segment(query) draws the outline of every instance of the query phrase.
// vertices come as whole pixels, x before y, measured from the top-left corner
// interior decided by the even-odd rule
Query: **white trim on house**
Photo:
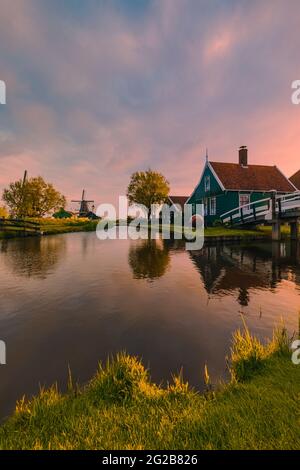
[[[210,199],[209,206],[210,204],[210,215],[212,216],[216,216],[217,212],[217,198],[216,196],[212,196],[208,199]],[[215,210],[212,210],[212,202],[214,202],[214,206],[213,209]]]
[[[208,166],[208,162],[207,159],[203,168],[199,182],[198,182],[189,198],[187,199],[186,204],[188,204],[191,198],[192,198],[201,182],[207,166]]]
[[[250,211],[251,195],[251,193],[247,192],[239,192],[239,207],[245,207],[244,212],[247,213]],[[244,196],[248,196],[248,202],[246,203],[244,202],[243,204],[241,201],[241,197],[246,197]]]
[[[208,192],[210,192],[211,186],[211,180],[210,175],[206,175],[208,176],[205,176],[204,181],[204,189],[205,193]]]
[[[226,189],[214,169],[210,163],[211,162],[208,162],[208,166],[216,180],[223,191],[227,190]]]
[[[272,191],[273,190],[259,189],[254,189],[256,190],[250,189],[227,189],[224,191],[229,192],[243,192],[260,193],[271,193]],[[279,194],[285,194],[288,192],[284,191],[280,191],[274,190],[275,191]],[[293,194],[292,190],[291,193],[292,194]]]
[[[208,160],[206,160],[199,182],[198,182],[189,198],[187,199],[186,204],[188,204],[190,200],[194,195],[197,189],[201,182],[205,172],[206,168],[208,167],[218,183],[221,189],[224,191],[226,190],[223,184],[216,173]]]
[[[188,204],[190,200],[194,195],[203,178],[206,168],[208,167],[215,178],[220,187],[222,191],[226,191],[241,192],[239,191],[255,193],[256,192],[268,193],[272,192],[270,190],[262,189],[226,189],[224,185],[216,172],[211,164],[208,160],[206,160],[200,179],[198,183],[195,187],[192,193],[188,199],[187,198],[186,204]],[[295,188],[295,191],[299,191],[298,190],[294,184],[285,176],[279,168],[275,165],[276,168],[279,172],[287,181],[290,184]],[[287,192],[285,191],[278,191],[276,192],[284,194]]]
[[[290,182],[290,178],[289,180],[280,169],[281,168],[279,168],[275,165],[276,168],[287,181],[294,187],[297,192],[298,190],[298,189],[292,182],[291,180]]]

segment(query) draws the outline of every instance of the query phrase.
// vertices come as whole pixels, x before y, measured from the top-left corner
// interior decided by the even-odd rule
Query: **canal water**
[[[203,367],[207,364],[213,382],[226,377],[226,356],[229,352],[232,334],[241,324],[244,317],[251,331],[264,340],[271,336],[273,328],[283,320],[291,334],[299,329],[300,291],[300,244],[259,242],[251,244],[206,245],[201,251],[186,252],[184,242],[167,240],[98,240],[94,233],[73,233],[45,237],[0,241],[0,339],[6,342],[8,364],[0,366],[0,418],[6,417],[13,409],[15,401],[24,395],[29,397],[38,392],[40,386],[48,386],[55,382],[64,390],[68,379],[68,366],[72,371],[73,379],[83,384],[96,372],[98,362],[122,350],[141,357],[155,382],[165,384],[182,368],[184,378],[200,391],[203,386]]]

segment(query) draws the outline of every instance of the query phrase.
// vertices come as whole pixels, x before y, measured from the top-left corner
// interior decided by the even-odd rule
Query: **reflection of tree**
[[[164,275],[170,263],[170,258],[169,251],[164,243],[160,240],[154,240],[149,239],[145,240],[141,240],[137,245],[131,245],[129,252],[129,262],[135,279],[147,279],[152,280],[160,277]]]
[[[46,236],[44,237],[35,237],[8,241],[3,245],[2,243],[1,251],[4,256],[4,260],[8,266],[12,269],[14,273],[21,276],[45,278],[54,266],[61,260],[65,253],[66,247],[66,240],[64,236]]]

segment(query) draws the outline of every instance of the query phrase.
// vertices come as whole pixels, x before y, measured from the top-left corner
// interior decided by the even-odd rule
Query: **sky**
[[[80,197],[83,188],[87,189],[87,196],[95,201],[116,203],[118,195],[124,195],[132,172],[149,168],[162,172],[169,181],[173,195],[189,195],[199,180],[208,148],[209,160],[237,162],[239,145],[247,145],[249,149],[249,163],[277,165],[289,177],[300,168],[300,107],[291,103],[291,83],[300,77],[300,5],[298,0],[25,0],[0,0],[0,79],[7,83],[7,105],[0,105],[0,192],[12,181],[21,178],[26,168],[30,176],[41,175],[70,199]]]

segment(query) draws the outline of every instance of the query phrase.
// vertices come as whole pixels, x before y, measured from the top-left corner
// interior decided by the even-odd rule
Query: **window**
[[[205,198],[204,201],[204,215],[207,216],[208,214],[208,198]]]
[[[205,192],[211,191],[210,190],[210,176],[206,176],[205,179],[204,183],[205,185]]]
[[[245,207],[244,208],[244,212],[246,212],[250,210],[250,205],[249,207],[250,201],[250,194],[240,194],[239,197],[239,205],[242,206],[247,206]]]
[[[210,215],[216,215],[216,197],[212,197],[210,200]]]

